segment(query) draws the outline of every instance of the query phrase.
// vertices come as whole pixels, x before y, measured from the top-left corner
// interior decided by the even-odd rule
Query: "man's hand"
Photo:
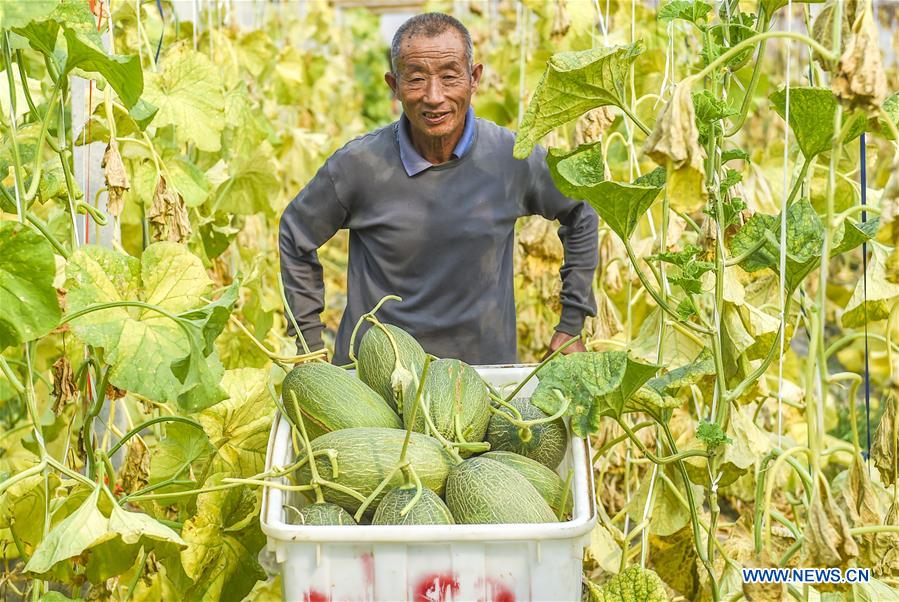
[[[569,334],[558,331],[556,331],[551,339],[548,350],[541,360],[544,360],[550,356],[556,350],[575,337]],[[571,344],[562,351],[562,355],[566,355],[578,352],[585,352],[586,348],[584,344],[580,339],[576,342]]]

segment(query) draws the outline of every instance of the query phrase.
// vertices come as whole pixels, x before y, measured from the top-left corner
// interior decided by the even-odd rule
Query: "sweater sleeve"
[[[323,347],[322,337],[323,325],[319,316],[324,308],[324,290],[323,269],[318,259],[316,250],[344,226],[348,218],[348,212],[338,198],[327,162],[290,203],[281,216],[279,230],[280,269],[289,311],[293,314],[310,349],[314,351]],[[292,324],[288,318],[288,336],[297,336]],[[302,351],[301,344],[297,341],[298,352]]]
[[[540,215],[551,220],[558,220],[561,225],[557,232],[564,247],[564,260],[560,272],[562,283],[560,298],[562,309],[560,321],[555,330],[572,335],[580,334],[587,315],[596,316],[596,305],[593,289],[593,282],[598,261],[598,218],[594,210],[585,202],[572,200],[561,193],[554,184],[546,162],[546,150],[538,145],[527,160],[529,186],[524,197],[526,215]]]

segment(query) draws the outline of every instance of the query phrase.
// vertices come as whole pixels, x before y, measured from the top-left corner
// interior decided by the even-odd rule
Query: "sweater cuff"
[[[573,336],[579,335],[583,329],[585,318],[584,313],[576,308],[568,306],[563,306],[562,309],[559,323],[554,330]]]

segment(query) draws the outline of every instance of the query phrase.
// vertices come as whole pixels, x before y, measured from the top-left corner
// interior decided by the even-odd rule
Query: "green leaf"
[[[140,58],[136,55],[126,56],[110,55],[99,45],[80,33],[64,27],[64,36],[66,40],[68,54],[65,70],[66,74],[78,68],[79,72],[98,73],[112,86],[127,109],[135,105],[140,97],[144,87],[143,72],[140,62]]]
[[[265,117],[262,107],[255,104],[250,97],[246,84],[242,82],[238,87],[227,92],[225,96],[225,118],[226,126],[223,132],[222,143],[227,152],[226,158],[231,158],[252,155],[257,152],[263,142],[272,138],[274,133],[271,124]]]
[[[880,225],[880,218],[876,217],[865,222],[859,223],[844,221],[843,226],[834,237],[834,246],[831,255],[834,256],[847,252],[858,247],[874,238]]]
[[[513,152],[515,157],[521,159],[527,157],[541,138],[556,127],[572,121],[591,109],[608,105],[623,106],[626,96],[625,89],[629,68],[644,49],[640,42],[631,45],[592,49],[583,51],[557,53],[551,57],[543,76],[537,87],[519,128]]]
[[[145,130],[147,126],[151,123],[159,108],[142,98],[141,97],[129,110],[130,116],[141,131]]]
[[[818,261],[823,242],[824,228],[820,218],[807,200],[803,199],[789,207],[787,215],[787,239],[785,284],[788,291],[792,292],[810,272]],[[731,241],[731,250],[736,256],[747,252],[761,240],[765,241],[759,249],[747,257],[741,264],[745,270],[751,272],[767,268],[779,273],[779,247],[777,243],[780,233],[780,217],[756,213],[740,230]]]
[[[34,547],[44,538],[45,521],[49,525],[50,517],[45,517],[44,510],[47,499],[44,487],[44,477],[38,474],[19,481],[8,488],[0,498],[0,529],[9,529],[25,544]],[[5,462],[4,470],[9,469],[14,473],[31,467],[35,464],[29,460],[33,459],[36,463],[36,457],[30,455],[28,464],[18,467],[9,461],[15,452],[8,447],[0,450]],[[11,433],[3,439],[5,444],[17,446],[18,450],[23,450],[21,441],[9,441],[13,438]],[[52,492],[59,479],[51,473],[48,492]]]
[[[545,366],[540,373],[540,381],[532,399],[533,405],[550,415],[558,411],[563,403],[556,392],[569,401],[567,414],[571,416],[571,426],[575,434],[581,437],[597,432],[601,416],[620,417],[626,410],[625,405],[630,399],[658,370],[658,366],[640,363],[629,358],[627,353],[622,351],[605,351],[601,352],[587,352],[558,357]]]
[[[667,170],[663,167],[660,166],[655,168],[650,172],[636,178],[633,183],[634,185],[649,186],[659,188],[664,187],[667,179]]]
[[[883,104],[882,107],[892,122],[899,127],[899,92],[895,92],[886,99]],[[878,122],[880,125],[883,136],[892,141],[894,136],[892,131],[887,124],[883,117],[878,117]]]
[[[59,322],[61,314],[53,282],[56,270],[53,249],[44,237],[19,222],[5,221],[0,223],[0,350],[41,337],[51,331]]]
[[[786,6],[790,0],[762,0],[762,7],[766,15],[769,17],[773,16],[774,12]],[[792,0],[794,4],[803,3],[809,4],[816,3],[821,3],[825,0]]]
[[[672,0],[659,9],[657,19],[665,24],[677,19],[684,20],[699,26],[707,22],[709,13],[713,7],[707,3],[697,0]]]
[[[176,399],[179,406],[187,412],[195,412],[213,405],[226,398],[227,394],[219,385],[223,372],[223,368],[216,353],[206,358],[204,350],[204,342],[202,332],[194,328],[188,330],[189,352],[183,357],[171,362],[170,367],[172,373],[182,385]]]
[[[25,26],[34,21],[41,21],[45,19],[52,13],[59,3],[59,0],[30,0],[26,1],[18,0],[0,0],[0,22],[4,28],[16,28]]]
[[[271,152],[271,147],[266,141],[253,155],[237,156],[229,165],[229,176],[215,191],[213,207],[217,213],[228,213],[240,215],[248,215],[259,213],[271,214],[273,210],[272,200],[281,185],[276,175],[277,171]]]
[[[741,149],[730,149],[723,152],[721,158],[722,164],[732,160],[737,160],[750,161],[750,156],[745,150]]]
[[[692,93],[692,99],[694,104],[695,116],[698,125],[703,126],[709,126],[727,117],[737,114],[737,110],[727,103],[727,101],[716,97],[708,90],[701,91]]]
[[[210,194],[210,184],[204,172],[187,158],[177,157],[165,160],[165,164],[170,178],[166,181],[180,193],[188,207],[196,207],[203,204]]]
[[[552,148],[546,157],[554,181],[561,192],[572,198],[587,201],[597,212],[602,219],[623,239],[629,239],[643,214],[647,211],[660,192],[661,188],[649,185],[623,184],[605,180],[599,143],[591,145],[583,145],[568,154]]]
[[[602,142],[579,145],[574,151],[566,152],[557,148],[549,149],[546,159],[550,172],[557,187],[562,193],[573,198],[583,198],[589,188],[605,180]]]
[[[819,264],[824,234],[824,225],[808,200],[804,199],[789,207],[787,214],[787,240],[785,284],[788,292],[794,291],[808,274]],[[752,272],[767,268],[779,273],[779,255],[780,217],[756,213],[731,240],[731,251],[738,256],[750,250],[761,241],[765,241],[759,249],[747,257],[740,265],[747,271]],[[831,257],[848,251],[868,240],[875,231],[877,222],[872,220],[869,224],[859,226],[848,222],[836,233]]]
[[[69,515],[51,530],[40,542],[25,567],[26,571],[37,574],[46,573],[58,562],[77,556],[108,533],[108,520],[100,511],[97,506],[99,498],[100,488],[96,487],[75,512]]]
[[[695,361],[666,372],[663,376],[653,378],[648,381],[647,385],[661,394],[675,395],[680,388],[698,382],[704,378],[715,374],[715,366],[713,357],[708,349],[704,349]]]
[[[727,51],[741,42],[757,34],[753,28],[746,25],[732,22],[728,25],[720,24],[709,28],[709,39],[702,52],[705,64],[709,64]],[[726,62],[727,68],[734,72],[746,64],[755,51],[755,46],[751,45]],[[725,40],[725,32],[729,33]]]
[[[144,99],[159,108],[154,120],[157,129],[173,124],[178,143],[193,143],[200,151],[217,152],[221,147],[221,133],[224,127],[224,100],[220,73],[205,55],[195,51],[181,43],[168,50],[162,59],[159,72],[148,74]]]
[[[202,348],[204,356],[208,356],[214,349],[213,344],[215,340],[221,333],[227,324],[234,305],[238,299],[240,280],[236,279],[226,288],[218,299],[200,308],[182,313],[179,317],[189,322],[202,333],[204,344]]]
[[[192,464],[204,462],[213,451],[212,447],[204,430],[182,423],[174,423],[167,425],[164,438],[157,442],[152,449],[149,482],[153,484],[181,474],[189,468]]]
[[[47,572],[57,563],[80,555],[89,550],[91,559],[87,564],[87,576],[97,582],[121,573],[133,565],[141,548],[149,551],[160,543],[186,546],[185,542],[171,529],[147,515],[124,510],[116,504],[112,504],[109,517],[104,516],[99,507],[101,488],[97,486],[77,509],[50,531],[40,543],[26,566],[26,570],[39,575]]]
[[[720,446],[729,443],[733,442],[725,433],[719,424],[703,419],[702,418],[696,432],[696,437],[705,444],[708,451],[713,451]]]
[[[209,219],[202,221],[199,230],[205,253],[209,259],[213,259],[221,255],[231,244],[241,230],[241,217],[230,214],[214,214]]]
[[[710,262],[697,260],[697,255],[702,251],[698,246],[689,245],[681,251],[661,253],[657,255],[647,257],[646,259],[669,263],[680,268],[680,272],[667,275],[669,282],[681,288],[687,293],[698,294],[702,293],[702,285],[701,280],[702,275],[714,269],[714,264]]]
[[[226,371],[221,385],[228,392],[228,399],[203,411],[198,418],[216,451],[212,461],[211,473],[224,472],[236,477],[249,477],[264,470],[265,452],[275,406],[266,387],[267,371],[262,369],[242,368],[237,370]]]
[[[69,311],[74,312],[95,304],[133,300],[141,300],[176,315],[202,306],[202,297],[211,284],[200,260],[184,247],[174,243],[160,242],[147,247],[139,261],[129,256],[104,248],[92,246],[83,247],[73,254],[66,269]],[[105,349],[106,360],[111,366],[110,382],[117,387],[137,393],[156,401],[175,401],[185,387],[172,371],[171,364],[187,355],[191,349],[190,339],[183,326],[155,311],[139,308],[114,307],[90,313],[71,322],[72,331],[84,342]]]
[[[197,514],[186,522],[181,534],[189,546],[180,553],[185,573],[197,584],[184,594],[186,599],[230,602],[242,600],[252,589],[256,582],[266,578],[265,573],[257,561],[257,554],[264,544],[264,535],[253,524],[256,513],[256,496],[245,487],[200,494],[197,498]],[[220,473],[209,478],[206,484],[213,485],[220,483],[224,474]]]
[[[805,87],[790,87],[790,106],[789,125],[805,158],[809,160],[820,153],[831,149],[835,133],[833,125],[838,102],[831,90],[823,88]],[[842,129],[846,130],[846,137],[842,140],[844,144],[861,135],[865,128],[864,114],[856,113],[848,115],[844,113],[842,123]],[[777,113],[784,119],[786,114],[786,89],[780,89],[769,97]]]
[[[669,600],[664,583],[654,571],[642,568],[636,565],[632,565],[610,579],[600,587],[586,580],[586,592],[585,601],[590,602],[668,602]]]
[[[886,268],[889,250],[875,243],[870,246],[872,253],[868,262],[867,275],[867,285],[859,273],[858,281],[851,297],[841,317],[841,322],[844,328],[862,327],[866,322],[870,323],[885,319],[889,316],[890,310],[899,294],[899,285],[889,281],[886,276]]]

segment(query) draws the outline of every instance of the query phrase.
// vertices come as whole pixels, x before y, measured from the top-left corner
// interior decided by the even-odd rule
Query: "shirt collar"
[[[421,156],[415,149],[408,131],[409,123],[405,115],[401,115],[397,129],[400,157],[407,175],[411,177],[426,170],[434,165]],[[461,158],[470,148],[474,139],[475,125],[475,117],[473,108],[469,107],[466,114],[465,123],[462,135],[453,150],[452,157]]]

